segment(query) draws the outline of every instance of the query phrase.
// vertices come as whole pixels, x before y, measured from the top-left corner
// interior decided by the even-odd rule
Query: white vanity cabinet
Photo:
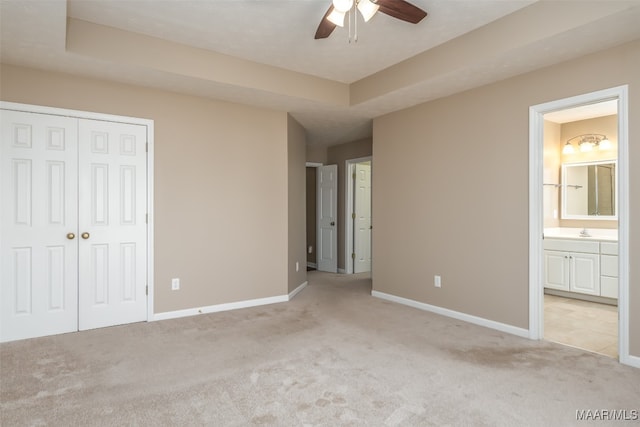
[[[611,242],[601,242],[600,253],[601,289],[601,296],[618,299],[618,244]]]
[[[601,292],[600,279],[600,241],[587,241],[555,239],[544,239],[544,245],[545,281],[544,286],[548,288],[571,292],[600,296]]]

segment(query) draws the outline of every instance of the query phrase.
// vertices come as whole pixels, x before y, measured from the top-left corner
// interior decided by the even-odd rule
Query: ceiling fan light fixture
[[[363,17],[365,22],[368,22],[376,13],[380,7],[379,5],[375,4],[369,0],[359,0],[357,3],[357,7]]]
[[[334,8],[331,13],[327,16],[327,20],[340,27],[344,27],[345,12],[341,12]]]
[[[343,13],[343,14],[347,12],[352,8],[353,4],[353,0],[333,0],[333,3],[334,9],[338,11]]]

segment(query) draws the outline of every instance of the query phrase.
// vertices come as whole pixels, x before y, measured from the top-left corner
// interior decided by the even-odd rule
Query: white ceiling
[[[418,83],[395,89],[362,103],[349,106],[338,106],[212,81],[200,81],[150,68],[143,68],[75,54],[66,50],[66,18],[70,17],[221,53],[302,73],[350,84],[462,36],[475,29],[489,25],[523,8],[537,6],[533,0],[410,0],[430,14],[420,23],[414,26],[379,13],[368,23],[358,25],[359,42],[348,44],[346,28],[337,28],[328,39],[314,41],[313,36],[320,20],[330,4],[328,0],[0,0],[0,59],[4,63],[65,72],[147,86],[287,111],[305,127],[309,145],[329,145],[371,136],[373,118],[397,110],[640,38],[640,0],[625,1],[624,9],[614,13],[604,8],[601,16],[594,16],[582,25],[538,36],[535,42],[513,46],[509,51],[494,55],[488,53],[483,59],[450,72],[433,75]],[[503,36],[507,39],[520,29],[513,28]]]
[[[544,115],[544,119],[553,122],[560,124],[572,122],[617,114],[617,110],[618,100],[611,100],[609,101],[601,102],[553,112]]]
[[[329,38],[315,41],[313,37],[321,19],[330,5],[330,0],[251,0],[247,1],[229,0],[155,0],[103,1],[69,0],[68,16],[125,30],[136,32],[180,43],[346,83],[351,83],[508,14],[533,2],[533,0],[506,1],[502,0],[412,0],[414,4],[431,13],[418,25],[408,24],[380,13],[367,24],[361,23],[358,29],[359,41],[349,45],[347,28],[337,28]]]

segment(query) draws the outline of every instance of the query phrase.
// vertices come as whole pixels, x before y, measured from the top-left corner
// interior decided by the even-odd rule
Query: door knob
[[[85,232],[81,234],[81,237],[84,239],[88,239],[90,236],[91,235],[87,232]]]
[[[335,226],[335,221],[333,221],[329,224],[332,226]]]
[[[68,238],[66,239],[73,240],[75,238],[75,234],[73,233],[67,233],[66,237]]]

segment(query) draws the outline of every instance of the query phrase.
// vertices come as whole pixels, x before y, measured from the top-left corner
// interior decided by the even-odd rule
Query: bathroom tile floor
[[[615,306],[550,295],[544,295],[544,338],[547,340],[583,349],[616,358],[618,357],[618,308]]]

